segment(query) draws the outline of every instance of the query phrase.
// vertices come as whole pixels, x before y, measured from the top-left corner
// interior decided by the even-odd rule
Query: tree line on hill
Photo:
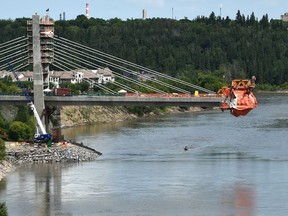
[[[79,15],[75,20],[60,20],[55,22],[55,34],[90,47],[132,62],[193,83],[201,85],[212,90],[219,87],[207,82],[203,78],[209,79],[213,77],[230,84],[231,79],[240,78],[250,78],[255,75],[259,84],[282,86],[287,87],[288,77],[288,23],[281,20],[269,20],[268,15],[264,15],[259,21],[253,13],[247,16],[238,11],[234,19],[219,17],[213,11],[209,17],[198,17],[192,20],[187,19],[177,20],[160,18],[146,19],[129,19],[125,21],[117,18],[108,20],[92,18],[88,19],[83,15]],[[13,20],[0,20],[0,43],[7,41],[26,34],[26,21],[32,18],[20,18]]]

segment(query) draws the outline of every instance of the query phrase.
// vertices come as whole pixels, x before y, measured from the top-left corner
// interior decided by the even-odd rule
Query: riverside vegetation
[[[5,145],[4,141],[0,138],[0,167],[1,169],[2,162],[5,158],[6,153],[5,152]],[[7,214],[7,208],[5,203],[0,202],[0,215],[3,216],[1,215],[6,216]],[[1,172],[3,171],[1,170],[0,170]]]
[[[287,88],[288,77],[287,73],[288,67],[288,23],[281,20],[270,19],[266,13],[261,17],[257,18],[253,12],[247,16],[235,11],[235,17],[218,17],[212,11],[209,17],[199,16],[192,20],[184,19],[179,20],[159,18],[145,19],[129,19],[125,21],[117,18],[107,20],[96,18],[87,19],[84,15],[79,15],[76,19],[55,21],[55,33],[60,36],[130,61],[201,86],[213,90],[218,90],[224,82],[230,83],[230,80],[235,78],[246,79],[256,75],[258,87],[273,89],[277,87]],[[19,18],[14,20],[0,20],[0,44],[26,34],[27,28],[26,23],[29,18]],[[32,70],[32,66],[26,68]]]

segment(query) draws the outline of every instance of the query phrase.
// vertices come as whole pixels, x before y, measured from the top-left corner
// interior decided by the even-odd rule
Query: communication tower
[[[142,18],[145,19],[147,18],[147,10],[145,9],[143,9],[142,14]]]
[[[89,19],[90,19],[90,14],[89,7],[89,3],[86,3],[86,18]]]

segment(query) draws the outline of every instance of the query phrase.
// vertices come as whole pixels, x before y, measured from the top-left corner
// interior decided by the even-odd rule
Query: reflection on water
[[[79,134],[82,135],[90,136],[92,135],[94,136],[98,134],[99,133],[109,131],[113,131],[116,133],[120,130],[122,126],[126,124],[127,123],[122,122],[119,122],[115,123],[101,123],[93,125],[85,126],[74,127],[63,129],[64,136],[66,139],[73,140],[77,140],[79,136]]]
[[[53,215],[53,209],[61,208],[62,192],[62,176],[67,170],[79,165],[71,163],[66,164],[62,163],[56,163],[52,165],[50,164],[37,164],[24,166],[18,169],[17,172],[13,172],[8,180],[8,184],[6,181],[1,181],[1,185],[5,182],[7,189],[5,196],[9,199],[15,200],[10,207],[8,204],[9,210],[8,215]],[[11,209],[13,213],[9,213]]]
[[[255,191],[254,187],[246,185],[243,186],[241,183],[236,183],[234,187],[231,191],[224,190],[222,201],[225,211],[220,215],[224,215],[245,216],[254,216],[255,214],[256,201],[255,200]]]
[[[263,128],[272,129],[287,129],[288,127],[288,119],[275,119],[274,121],[268,124],[263,126]]]
[[[226,216],[286,215],[288,211],[288,206],[286,201],[287,193],[284,186],[288,182],[287,119],[288,100],[286,96],[277,96],[281,106],[275,106],[275,98],[258,97],[259,107],[252,111],[247,117],[236,118],[226,113],[215,111],[176,114],[154,118],[114,124],[103,124],[73,128],[63,130],[66,138],[77,141],[94,148],[103,153],[99,160],[93,162],[72,164],[39,164],[23,167],[11,173],[0,182],[0,201],[5,200],[8,207],[9,215],[117,215],[185,215]],[[188,146],[189,150],[184,152],[184,146]]]
[[[6,189],[6,180],[4,177],[0,182],[0,191]]]

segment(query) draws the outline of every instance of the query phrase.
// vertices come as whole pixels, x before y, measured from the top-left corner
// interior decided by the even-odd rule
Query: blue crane
[[[26,98],[27,102],[27,104],[33,112],[34,116],[36,120],[36,133],[34,136],[35,141],[38,142],[43,142],[52,140],[52,135],[46,132],[46,130],[39,116],[35,106],[33,103],[31,96],[29,95],[27,91],[24,87],[16,72],[15,71],[11,69],[11,65],[9,63],[9,68],[10,70],[13,74],[17,81],[18,85],[21,89],[22,92]]]

